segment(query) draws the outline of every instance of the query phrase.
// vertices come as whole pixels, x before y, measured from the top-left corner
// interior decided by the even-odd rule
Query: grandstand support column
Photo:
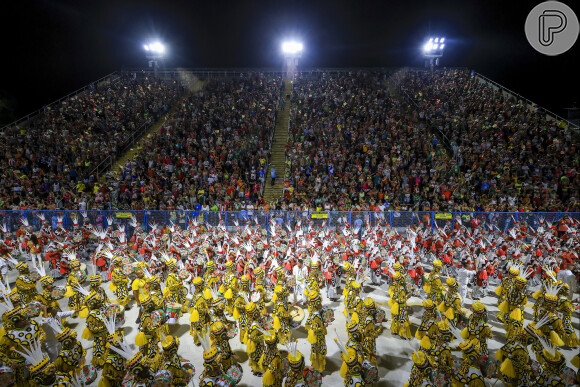
[[[285,150],[288,139],[290,105],[291,101],[287,99],[284,105],[284,110],[279,110],[274,132],[270,158],[268,167],[266,173],[267,178],[265,183],[264,192],[264,201],[270,204],[273,200],[282,199],[284,183],[286,173],[286,155]],[[285,98],[292,93],[292,81],[286,78],[284,85],[284,89],[282,92],[282,98]],[[274,186],[271,185],[270,176],[270,169],[273,167],[276,171],[276,178]]]

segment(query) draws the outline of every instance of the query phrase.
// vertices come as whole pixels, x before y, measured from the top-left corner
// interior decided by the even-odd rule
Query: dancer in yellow
[[[234,306],[233,317],[234,319],[238,320],[239,329],[240,337],[240,343],[246,344],[248,324],[248,319],[246,311],[250,301],[249,282],[249,278],[247,275],[243,275],[240,280],[240,288],[233,305]]]
[[[152,299],[148,296],[143,300],[141,302],[142,308],[142,316],[141,321],[139,324],[139,332],[136,337],[135,342],[140,348],[140,351],[143,355],[154,368],[158,367],[160,354],[159,345],[161,332],[160,331],[160,326],[152,319],[152,313],[155,309],[155,305]]]
[[[191,324],[190,329],[190,333],[194,340],[195,345],[199,346],[201,344],[200,339],[200,335],[202,331],[208,328],[207,325],[211,320],[208,307],[207,302],[203,295],[203,287],[204,283],[202,278],[197,277],[193,279],[194,288],[194,292],[192,300],[192,306],[190,309],[190,318],[189,320]]]
[[[413,365],[411,371],[408,382],[404,383],[404,387],[420,387],[425,386],[425,382],[430,383],[432,378],[433,364],[429,360],[428,356],[423,351],[419,350],[412,354]]]
[[[168,269],[168,273],[164,291],[163,291],[165,299],[169,302],[174,303],[180,304],[185,306],[187,291],[184,285],[177,272],[177,266],[175,260],[169,260],[166,265]]]
[[[236,267],[233,261],[227,261],[225,265],[226,269],[223,279],[223,284],[219,287],[219,292],[224,295],[226,302],[226,311],[231,317],[233,314],[233,308],[234,301],[237,296],[238,283],[238,279],[236,276],[235,269]]]
[[[391,317],[392,321],[391,326],[391,333],[400,337],[409,339],[412,337],[410,329],[410,324],[407,309],[407,301],[408,297],[404,281],[404,279],[398,271],[393,274],[394,285],[392,285],[393,291],[393,295],[388,304],[391,306]]]
[[[481,349],[479,345],[479,341],[476,339],[472,339],[460,344],[460,348],[463,353],[462,361],[459,370],[453,377],[451,384],[452,387],[474,386],[475,387],[479,386],[484,387],[485,385],[483,376],[478,365],[475,364],[481,355]]]
[[[574,309],[568,297],[570,291],[568,283],[563,283],[559,292],[558,308],[558,312],[561,314],[562,318],[561,318],[564,331],[562,338],[567,347],[577,348],[580,344],[574,328],[572,324],[572,314]]]
[[[308,332],[308,341],[311,345],[311,350],[310,361],[313,368],[321,373],[325,371],[326,365],[326,356],[327,352],[326,339],[327,332],[322,315],[321,316],[322,300],[320,294],[314,290],[308,291],[309,303],[308,307],[309,315],[305,327]]]
[[[443,300],[443,284],[441,280],[440,275],[442,269],[442,265],[441,261],[437,259],[433,261],[433,269],[429,274],[427,278],[424,286],[424,290],[428,295],[428,299],[432,300],[434,304],[438,306]]]
[[[6,329],[6,333],[0,340],[0,358],[7,366],[11,367],[14,373],[15,383],[15,387],[29,387],[28,379],[26,371],[25,359],[23,355],[24,351],[29,350],[35,342],[41,344],[45,339],[45,334],[42,328],[35,321],[31,320],[26,316],[22,307],[18,306],[5,313],[5,318],[11,322],[11,329]]]
[[[377,325],[375,321],[376,315],[376,306],[374,300],[368,296],[364,302],[363,309],[359,315],[360,321],[359,325],[361,326],[363,338],[362,343],[366,354],[368,354],[367,360],[368,360],[375,366],[377,366],[377,361],[376,340],[379,334],[382,329],[382,325]]]
[[[510,337],[517,333],[518,330],[522,328],[523,324],[523,311],[528,300],[527,293],[527,281],[526,277],[530,274],[529,270],[528,272],[516,277],[512,282],[504,301],[499,305],[499,309],[503,314],[503,319],[506,333],[506,337]]]
[[[448,290],[444,297],[444,300],[438,305],[438,309],[456,326],[458,325],[461,317],[463,317],[463,313],[461,307],[462,301],[458,292],[458,282],[454,278],[450,277],[446,280]]]
[[[503,277],[500,286],[496,287],[495,292],[498,297],[497,303],[498,307],[506,300],[508,295],[511,291],[512,286],[514,282],[518,276],[521,268],[517,265],[512,265],[508,271],[508,275]],[[496,316],[500,321],[504,321],[505,312],[500,309]]]
[[[415,339],[422,340],[426,335],[430,338],[436,334],[437,330],[437,313],[436,306],[431,299],[426,299],[428,300],[424,300],[422,304],[425,309],[424,309],[420,325],[417,330],[415,334]]]
[[[60,311],[60,305],[58,299],[64,297],[64,292],[57,298],[55,298],[54,289],[55,291],[54,281],[53,277],[48,276],[43,276],[40,280],[42,291],[35,299],[47,307],[52,307],[56,308]]]
[[[246,349],[249,359],[249,364],[254,375],[258,376],[262,376],[263,372],[260,362],[264,347],[263,338],[263,334],[259,324],[260,312],[254,302],[250,302],[246,308],[247,339],[246,340]]]
[[[65,253],[65,255],[69,260],[70,272],[67,279],[67,291],[64,297],[69,297],[68,304],[68,308],[75,311],[73,318],[77,317],[79,312],[85,307],[83,303],[84,295],[79,292],[77,286],[82,286],[86,280],[86,274],[80,269],[80,261],[76,257],[76,253]]]
[[[106,314],[103,305],[103,300],[100,294],[94,292],[90,294],[85,298],[85,302],[89,311],[86,321],[86,326],[82,338],[87,339],[93,338],[93,344],[92,365],[98,368],[102,368],[105,362],[105,355],[108,333],[105,323],[106,321]]]
[[[57,340],[61,343],[62,348],[54,364],[55,364],[57,371],[67,374],[73,374],[77,376],[80,375],[83,366],[85,362],[86,351],[77,339],[77,332],[66,327],[65,326],[56,336]]]
[[[215,321],[211,326],[211,334],[210,336],[213,347],[214,346],[219,350],[220,356],[220,362],[223,370],[228,370],[236,362],[237,356],[233,352],[230,345],[229,340],[227,333],[226,326],[220,321]]]
[[[344,378],[344,387],[357,386],[366,386],[362,375],[363,369],[362,365],[363,361],[360,352],[357,352],[355,348],[346,346],[339,340],[335,339],[335,341],[341,352],[342,365],[340,369],[340,375]]]
[[[273,327],[276,332],[279,339],[280,343],[284,345],[288,343],[291,334],[289,322],[290,318],[288,300],[288,294],[286,288],[276,284],[274,291],[275,293],[273,297],[274,306],[272,311],[273,319]]]
[[[282,387],[283,376],[282,373],[282,359],[277,345],[278,343],[277,334],[272,330],[269,335],[264,335],[265,349],[260,362],[261,367],[265,372],[262,379],[263,387]]]
[[[119,256],[115,256],[112,261],[113,267],[111,274],[111,281],[109,287],[110,290],[114,292],[114,293],[117,298],[116,303],[122,306],[126,306],[129,301],[129,279],[127,275],[123,272],[123,264],[122,260]]]
[[[305,362],[303,354],[297,350],[296,342],[291,342],[287,345],[288,349],[288,357],[287,357],[290,366],[286,378],[284,385],[287,386],[299,386],[304,385],[304,374]]]
[[[14,267],[18,270],[19,274],[16,280],[15,284],[17,292],[19,293],[22,300],[23,304],[27,304],[34,300],[38,297],[37,286],[37,281],[40,277],[36,272],[32,273],[30,272],[28,264],[25,262],[20,262]]]
[[[480,302],[475,302],[472,307],[473,312],[470,317],[466,328],[464,328],[461,334],[463,339],[468,340],[478,339],[482,357],[483,356],[489,356],[487,340],[492,338],[492,333],[491,329],[487,323],[487,308]]]

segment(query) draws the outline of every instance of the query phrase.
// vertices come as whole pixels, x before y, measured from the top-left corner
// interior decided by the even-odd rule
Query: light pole
[[[159,62],[163,57],[165,53],[165,46],[158,41],[151,43],[143,45],[145,52],[146,58],[148,59],[149,67],[153,67],[155,75],[157,75],[157,71],[159,67]]]
[[[303,44],[299,42],[293,41],[282,42],[282,51],[284,55],[285,63],[285,71],[288,78],[294,78],[296,74],[299,60],[301,57],[303,49]]]
[[[433,73],[434,67],[439,66],[439,60],[443,55],[443,51],[445,47],[445,37],[430,37],[423,47],[423,55],[425,59],[425,67],[429,67]]]

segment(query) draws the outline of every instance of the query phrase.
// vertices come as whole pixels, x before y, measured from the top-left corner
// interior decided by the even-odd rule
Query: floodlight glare
[[[425,66],[431,68],[431,71],[433,71],[434,67],[438,66],[440,58],[443,56],[443,50],[445,46],[443,43],[445,38],[438,36],[429,37],[427,41],[423,46],[423,56],[425,60]]]
[[[159,42],[155,42],[147,44],[143,46],[145,50],[146,51],[150,52],[155,55],[160,55],[164,53],[165,49],[164,45]]]
[[[161,43],[157,42],[156,42],[151,45],[152,50],[157,52],[159,53],[163,53],[164,51],[164,47]]]
[[[303,44],[298,42],[284,42],[282,45],[282,51],[287,54],[296,54],[300,53],[303,49]]]
[[[153,68],[156,74],[159,67],[159,61],[162,61],[165,55],[166,48],[163,44],[158,41],[153,41],[143,45],[143,48],[145,52],[145,57],[148,59],[149,67]]]

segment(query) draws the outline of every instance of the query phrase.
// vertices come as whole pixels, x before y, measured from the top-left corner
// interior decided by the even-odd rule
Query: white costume
[[[306,284],[306,280],[308,273],[308,269],[304,265],[300,269],[297,264],[293,268],[293,275],[296,280],[296,285],[294,289],[294,300],[297,300],[298,295],[302,295],[302,301],[305,305],[307,302],[307,298],[305,292]]]
[[[75,312],[74,310],[72,311],[57,312],[56,316],[43,317],[39,320],[46,335],[46,338],[42,345],[44,350],[48,354],[51,361],[55,361],[60,351],[61,346],[56,338],[56,334],[53,328],[51,327],[50,322],[62,326],[61,320],[68,317],[72,316]]]
[[[475,274],[475,271],[469,270],[464,268],[460,268],[457,272],[456,277],[459,287],[459,291],[461,298],[462,305],[465,300],[467,292],[467,287],[472,278]]]

